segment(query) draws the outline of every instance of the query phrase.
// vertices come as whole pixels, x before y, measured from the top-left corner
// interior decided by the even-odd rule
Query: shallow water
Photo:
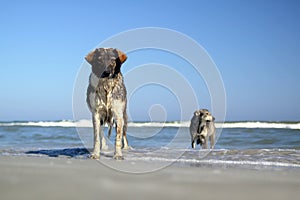
[[[144,161],[149,162],[154,161],[171,163],[175,162],[179,164],[194,166],[248,167],[253,168],[277,167],[286,168],[300,168],[300,129],[275,127],[271,128],[243,127],[218,129],[218,134],[219,138],[213,151],[201,150],[199,146],[195,149],[191,149],[189,130],[187,126],[153,126],[137,124],[129,126],[127,134],[131,150],[123,151],[125,159],[133,162]],[[14,155],[45,156],[56,157],[63,156],[81,159],[86,159],[88,156],[93,144],[92,127],[82,127],[76,128],[70,124],[63,126],[55,126],[55,123],[37,124],[22,122],[24,124],[9,123],[0,123],[0,155]],[[101,160],[110,159],[113,155],[114,133],[108,143],[109,149],[102,152]]]

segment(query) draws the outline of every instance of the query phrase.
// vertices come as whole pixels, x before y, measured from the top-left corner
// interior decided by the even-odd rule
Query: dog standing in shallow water
[[[85,58],[88,63],[92,65],[92,72],[89,79],[89,85],[87,91],[87,103],[89,108],[92,113],[93,126],[94,130],[94,148],[90,158],[95,159],[100,159],[100,145],[102,149],[107,148],[106,141],[103,132],[103,125],[107,122],[110,132],[112,127],[116,125],[115,151],[114,156],[115,159],[123,159],[121,148],[128,148],[128,142],[126,137],[127,123],[127,118],[126,109],[127,103],[126,90],[120,69],[122,64],[126,61],[127,57],[124,53],[119,50],[112,48],[98,48],[88,54]]]
[[[191,138],[191,142],[192,148],[196,148],[196,141],[198,145],[199,143],[203,149],[207,149],[207,143],[209,138],[210,142],[210,148],[213,149],[215,144],[215,133],[216,131],[214,123],[215,118],[212,115],[207,109],[201,109],[196,111],[195,110],[193,118],[191,119],[190,130]]]

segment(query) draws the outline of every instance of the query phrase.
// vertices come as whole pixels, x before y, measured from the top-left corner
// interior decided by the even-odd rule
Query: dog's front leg
[[[94,137],[94,141],[93,152],[90,157],[90,158],[95,159],[99,159],[100,157],[100,128],[101,130],[100,123],[100,116],[98,112],[94,112],[93,115],[93,121]]]
[[[122,155],[122,149],[121,151],[122,145],[123,129],[124,123],[123,125],[123,120],[117,120],[117,127],[116,125],[117,131],[115,143],[115,148],[114,159],[118,160],[122,160],[124,159]]]
[[[207,140],[205,140],[205,141],[202,145],[202,149],[207,149]]]
[[[201,141],[201,145],[202,149],[207,149],[208,136],[201,135],[200,137],[202,137]]]

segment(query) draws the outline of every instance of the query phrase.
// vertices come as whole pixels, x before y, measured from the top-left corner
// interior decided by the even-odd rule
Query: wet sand
[[[269,199],[273,200],[280,199],[298,199],[300,195],[300,169],[295,169],[278,170],[274,169],[270,170],[240,169],[209,168],[174,165],[165,168],[151,173],[137,174],[130,174],[117,171],[105,166],[94,160],[62,158],[34,157],[18,156],[0,156],[0,188],[1,200],[16,199],[41,199],[45,200],[52,199],[145,199],[221,199],[225,200],[244,199]],[[112,164],[132,165],[125,161],[117,161],[111,160]],[[147,167],[150,163],[139,163],[139,167]]]

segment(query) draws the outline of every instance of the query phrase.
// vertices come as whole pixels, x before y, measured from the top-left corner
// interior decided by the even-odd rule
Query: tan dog
[[[196,111],[195,110],[193,118],[191,119],[190,130],[191,138],[191,142],[192,148],[196,148],[196,141],[198,145],[199,143],[203,149],[207,149],[207,144],[208,138],[210,141],[210,148],[213,149],[215,144],[215,133],[216,131],[214,123],[215,118],[212,115],[207,109],[201,109]]]
[[[94,148],[90,158],[95,159],[100,159],[100,144],[102,149],[107,147],[105,138],[103,132],[103,126],[106,122],[109,126],[109,136],[114,123],[116,126],[116,135],[114,159],[123,159],[121,148],[123,143],[123,148],[128,148],[128,142],[126,137],[127,123],[127,118],[126,109],[127,103],[126,90],[120,69],[122,64],[126,61],[127,57],[123,52],[113,48],[97,48],[88,54],[85,58],[88,63],[92,65],[92,72],[89,79],[89,85],[87,91],[87,103],[92,114],[94,133]]]

